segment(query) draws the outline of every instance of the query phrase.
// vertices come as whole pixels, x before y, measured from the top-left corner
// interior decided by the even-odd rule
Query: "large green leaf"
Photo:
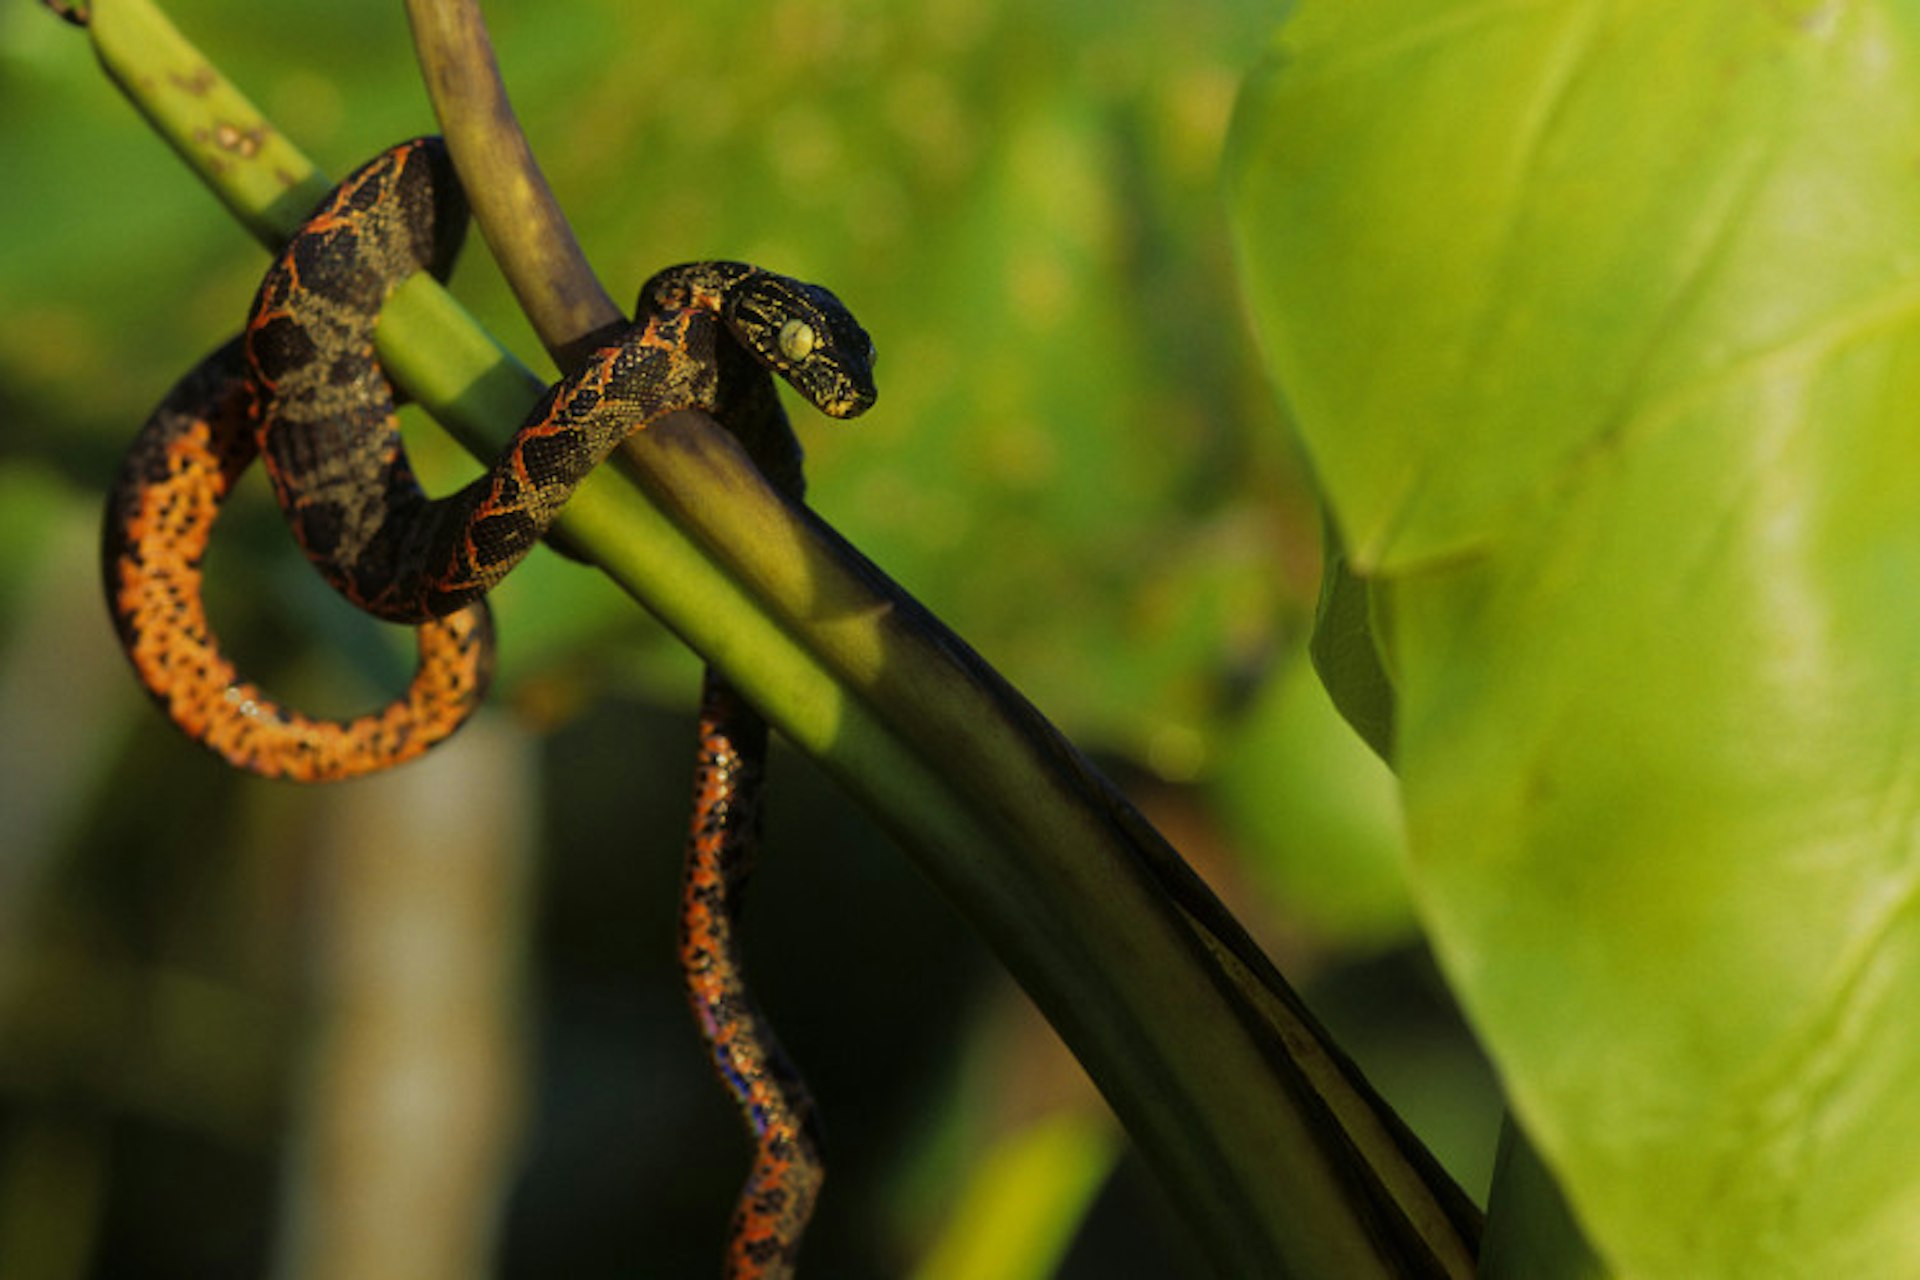
[[[1393,759],[1403,781],[1415,893],[1446,969],[1505,1077],[1515,1108],[1600,1250],[1626,1275],[1911,1275],[1920,1263],[1920,781],[1920,147],[1920,3],[1504,3],[1379,0],[1309,6],[1244,93],[1229,164],[1236,229],[1255,324],[1369,602],[1395,699]]]

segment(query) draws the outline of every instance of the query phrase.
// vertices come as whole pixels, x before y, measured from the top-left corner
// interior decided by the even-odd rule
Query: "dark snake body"
[[[432,500],[415,481],[398,431],[393,390],[373,351],[374,330],[386,296],[417,270],[445,276],[465,231],[466,205],[442,143],[431,137],[397,145],[354,173],[320,205],[266,274],[240,341],[222,348],[178,384],[140,432],[110,496],[103,557],[110,609],[138,676],[180,727],[235,765],[259,774],[313,781],[358,776],[415,756],[456,729],[480,704],[491,667],[492,635],[483,595],[539,542],[573,489],[629,435],[677,409],[704,409],[741,437],[777,486],[798,496],[799,457],[769,374],[776,371],[824,413],[852,417],[873,403],[872,346],[864,331],[828,291],[736,262],[696,263],[659,272],[642,290],[636,320],[547,393],[489,472],[456,493]],[[715,672],[705,689],[679,948],[695,1013],[756,1140],[755,1166],[735,1215],[728,1276],[787,1275],[821,1178],[809,1100],[745,990],[732,924],[750,860],[766,727]],[[214,640],[200,597],[200,562],[222,501],[257,452],[299,546],[338,592],[378,618],[417,625],[422,661],[408,692],[384,709],[348,722],[311,718],[275,702],[239,677]]]

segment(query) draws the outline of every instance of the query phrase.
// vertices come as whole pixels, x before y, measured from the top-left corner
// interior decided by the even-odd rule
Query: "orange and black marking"
[[[238,673],[215,639],[202,599],[202,563],[222,504],[256,453],[247,412],[251,395],[236,341],[208,358],[175,387],[139,434],[110,494],[102,558],[109,606],[123,646],[143,684],[179,727],[234,766],[266,776],[309,782],[352,778],[414,758],[455,731],[482,702],[492,665],[491,621],[481,604],[418,627],[419,667],[406,693],[376,712],[343,721],[309,717],[278,703]]]
[[[492,631],[483,595],[538,543],[578,484],[629,435],[677,409],[705,409],[739,437],[777,486],[798,496],[800,456],[771,378],[777,373],[825,414],[849,418],[873,404],[873,348],[865,332],[830,291],[736,262],[700,262],[662,270],[642,288],[636,320],[546,395],[488,472],[455,494],[430,499],[415,481],[398,428],[395,392],[375,354],[374,337],[384,300],[414,272],[449,273],[467,224],[466,203],[442,141],[426,137],[395,146],[354,173],[323,201],[268,270],[241,334],[176,385],[139,433],[110,498],[103,558],[110,608],[137,675],[179,727],[236,766],[267,776],[313,781],[352,777],[411,759],[448,735],[480,705],[492,663]],[[754,1170],[736,1213],[727,1274],[739,1277],[788,1275],[822,1174],[810,1100],[746,992],[733,930],[748,870],[767,728],[715,674],[707,686],[681,945],[691,999],[724,1081],[740,1102],[757,1146]],[[275,702],[240,676],[218,647],[201,601],[201,564],[221,503],[257,456],[298,545],[335,590],[373,616],[418,628],[421,663],[410,689],[383,710],[347,722],[311,718]]]
[[[447,273],[465,232],[465,202],[440,140],[422,139],[395,147],[347,179],[292,240],[261,284],[244,336],[250,371],[262,390],[255,427],[265,467],[299,544],[330,583],[356,605],[390,622],[420,623],[478,600],[538,543],[578,484],[628,436],[675,410],[704,408],[726,423],[727,381],[770,383],[769,369],[782,375],[824,411],[846,417],[873,403],[871,340],[830,292],[741,263],[695,263],[658,273],[643,291],[638,319],[549,392],[488,472],[454,494],[430,500],[414,479],[399,432],[393,391],[373,352],[380,306],[414,272]],[[802,329],[818,335],[799,360],[784,356],[780,335]]]
[[[767,727],[718,673],[709,669],[703,691],[694,792],[694,811],[683,880],[679,946],[685,989],[719,1075],[736,1099],[755,1145],[753,1163],[734,1212],[724,1274],[732,1280],[791,1276],[801,1237],[817,1200],[824,1175],[822,1147],[812,1100],[747,987],[736,926],[758,839],[758,800],[766,755]]]

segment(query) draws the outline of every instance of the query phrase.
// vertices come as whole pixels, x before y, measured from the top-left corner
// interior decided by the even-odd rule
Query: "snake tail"
[[[824,1177],[823,1147],[813,1101],[747,987],[737,925],[758,834],[758,803],[766,753],[767,725],[711,667],[703,687],[692,824],[684,870],[679,952],[690,1002],[720,1078],[736,1100],[755,1147],[751,1169],[734,1210],[724,1271],[727,1280],[773,1280],[791,1275],[802,1235],[816,1203]]]

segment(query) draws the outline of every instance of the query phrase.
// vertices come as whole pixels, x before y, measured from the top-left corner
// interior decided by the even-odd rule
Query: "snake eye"
[[[813,326],[799,319],[788,319],[779,330],[778,343],[782,355],[790,361],[799,362],[813,352],[817,344],[817,336]]]

